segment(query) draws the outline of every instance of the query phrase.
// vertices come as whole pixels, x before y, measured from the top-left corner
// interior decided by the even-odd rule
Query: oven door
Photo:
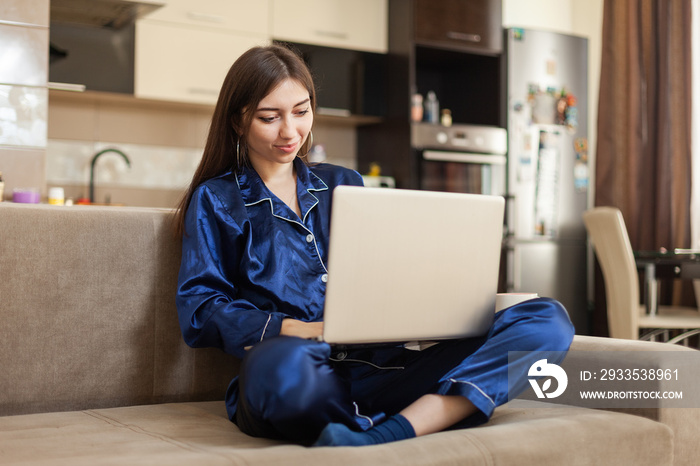
[[[506,156],[498,154],[428,150],[423,150],[421,160],[421,188],[425,190],[479,194],[500,195],[505,195],[506,169]]]

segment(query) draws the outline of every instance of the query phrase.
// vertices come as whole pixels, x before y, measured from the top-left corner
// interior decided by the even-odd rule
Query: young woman
[[[214,346],[243,359],[240,374],[230,386],[225,400],[230,419],[249,435],[286,439],[307,445],[362,445],[399,440],[458,426],[474,425],[487,421],[494,408],[525,387],[529,364],[508,362],[508,351],[552,351],[557,363],[572,342],[573,328],[562,305],[550,299],[537,299],[500,311],[488,334],[480,338],[445,341],[422,351],[411,351],[401,346],[333,352],[327,344],[312,340],[322,332],[331,200],[334,188],[340,184],[362,185],[362,178],[354,171],[326,164],[309,166],[301,160],[312,144],[311,132],[315,102],[314,84],[306,66],[296,54],[280,45],[250,49],[235,62],[226,77],[215,109],[203,157],[178,212],[178,226],[184,242],[176,305],[185,342],[194,347]],[[509,387],[509,370],[521,376]]]

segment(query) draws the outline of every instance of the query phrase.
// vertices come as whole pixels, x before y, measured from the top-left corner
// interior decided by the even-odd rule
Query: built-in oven
[[[506,168],[507,134],[505,129],[491,126],[459,125],[446,126],[424,123],[414,123],[411,128],[412,148],[419,153],[420,187],[426,190],[499,195],[506,195]]]

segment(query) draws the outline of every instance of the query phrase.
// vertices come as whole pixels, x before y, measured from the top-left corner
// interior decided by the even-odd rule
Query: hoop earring
[[[240,137],[236,142],[236,162],[237,166],[239,169],[243,167],[245,165],[243,157],[241,154],[240,143]]]

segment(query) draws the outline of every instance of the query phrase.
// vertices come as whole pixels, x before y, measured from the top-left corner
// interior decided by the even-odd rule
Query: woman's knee
[[[556,300],[548,298],[540,298],[521,303],[506,310],[508,320],[519,322],[518,330],[523,337],[527,339],[529,350],[548,351],[567,351],[573,339],[575,329],[564,306]]]
[[[239,397],[236,415],[237,422],[243,431],[252,435],[287,439],[304,444],[312,442],[317,438],[322,428],[330,422],[353,423],[353,414],[350,392],[344,381],[334,373],[329,363],[330,347],[326,344],[290,337],[278,337],[256,345],[244,359],[238,381]]]
[[[240,391],[245,402],[255,411],[261,414],[265,412],[288,412],[292,410],[305,410],[312,409],[336,388],[338,381],[329,364],[330,347],[325,344],[292,337],[277,337],[260,343],[251,349],[242,362],[239,380]]]

